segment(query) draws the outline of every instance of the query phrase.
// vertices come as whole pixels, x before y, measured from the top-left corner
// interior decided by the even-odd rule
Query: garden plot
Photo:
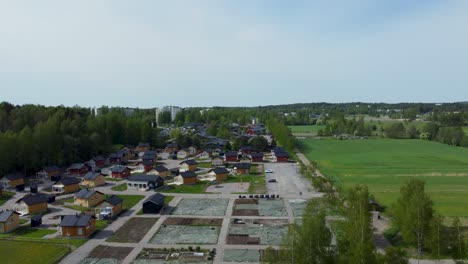
[[[128,247],[112,247],[100,245],[94,248],[87,258],[81,260],[80,264],[118,264],[122,262],[133,249],[134,248]]]
[[[222,219],[204,219],[182,218],[169,218],[164,222],[149,243],[166,245],[181,244],[217,244]]]
[[[229,200],[227,199],[182,199],[177,206],[170,214],[176,215],[180,215],[213,216],[223,216],[225,215]]]
[[[191,263],[196,264],[211,264],[212,255],[206,250],[202,251],[192,252],[194,251],[186,252],[176,252],[159,249],[148,249],[146,248],[141,251],[137,257],[132,263],[135,264],[163,264],[172,263],[176,264],[180,263],[189,264]]]
[[[284,204],[282,199],[236,199],[235,204],[233,210],[233,216],[264,216],[283,217],[287,217],[287,212]]]
[[[260,219],[254,220],[249,219],[245,220],[235,220],[230,226],[228,232],[227,244],[242,245],[250,244],[271,245],[280,245],[282,237],[287,233],[288,227],[288,220],[272,220]]]
[[[297,217],[302,217],[303,214],[307,204],[307,201],[302,199],[294,199],[288,201],[293,211],[294,216]]]
[[[156,222],[159,218],[142,218],[134,217],[128,221],[114,233],[111,237],[107,239],[108,242],[129,243],[138,243],[146,234]]]
[[[224,257],[223,261],[226,262],[234,262],[239,263],[239,262],[243,263],[248,262],[252,262],[256,263],[260,261],[260,253],[258,250],[240,249],[228,249],[224,250]]]

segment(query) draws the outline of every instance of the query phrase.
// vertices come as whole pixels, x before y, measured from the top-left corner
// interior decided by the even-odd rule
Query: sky
[[[14,104],[75,105],[90,107],[103,105],[148,108],[166,105],[191,106],[249,106],[317,102],[441,102],[468,101],[468,1],[464,0],[321,0],[307,1],[241,0],[237,1],[209,0],[162,1],[84,0],[77,1],[51,0],[0,0],[0,101],[8,101]]]

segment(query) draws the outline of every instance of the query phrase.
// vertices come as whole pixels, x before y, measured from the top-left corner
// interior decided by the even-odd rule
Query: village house
[[[226,153],[225,154],[225,161],[228,162],[236,162],[238,158],[238,152],[234,151],[230,151]]]
[[[91,166],[94,168],[97,167],[101,167],[105,166],[106,159],[102,156],[95,156],[97,157],[93,157],[90,161],[87,162],[89,162],[93,165],[95,166]]]
[[[85,238],[89,236],[95,232],[96,224],[96,219],[94,216],[86,215],[66,215],[62,217],[60,225],[60,232],[62,237],[73,238]]]
[[[157,159],[157,154],[152,152],[146,152],[148,153],[144,153],[144,156],[143,154],[141,158],[142,160],[143,161],[148,162],[155,163]]]
[[[135,167],[135,171],[140,172],[147,172],[153,169],[153,165],[154,163],[150,161],[143,160],[143,161],[137,163]]]
[[[0,234],[8,233],[12,231],[18,227],[19,226],[20,214],[14,211],[0,211]]]
[[[115,217],[120,214],[123,210],[123,199],[115,195],[110,195],[112,196],[108,197],[102,202],[96,206],[95,211],[95,216],[99,219],[110,219]]]
[[[131,153],[133,153],[135,149],[135,147],[131,146],[133,145],[127,144],[123,146],[122,145],[121,150],[127,151]]]
[[[84,207],[89,208],[93,207],[103,201],[105,197],[104,193],[98,191],[87,189],[81,189],[80,191],[75,194],[74,203],[76,205]]]
[[[149,143],[139,143],[135,149],[133,150],[138,153],[139,152],[145,152],[150,151],[151,147]]]
[[[40,171],[39,170],[36,174],[36,179],[48,180],[52,180],[52,178],[57,176],[61,175],[62,171],[59,167],[55,166],[50,166],[42,168]]]
[[[164,202],[165,196],[159,193],[156,193],[148,198],[143,204],[143,208],[142,206],[143,212],[145,214],[157,214],[162,210],[164,206]]]
[[[238,175],[241,174],[249,174],[250,172],[251,164],[249,163],[237,163],[233,165],[234,167],[234,169]]]
[[[121,165],[117,165],[113,167],[111,171],[112,173],[112,178],[127,178],[129,177],[131,172],[130,168]]]
[[[181,172],[179,176],[176,176],[177,179],[173,179],[177,182],[181,182],[179,183],[187,185],[192,184],[196,184],[197,180],[197,174],[193,171],[183,171],[185,172]]]
[[[86,173],[90,171],[90,167],[87,165],[83,163],[73,163],[68,169],[69,174],[72,176],[82,176],[86,174]]]
[[[127,181],[128,189],[141,190],[155,189],[163,186],[164,184],[164,179],[161,177],[156,175],[138,174],[134,174],[129,177]]]
[[[181,150],[177,152],[177,159],[183,159],[187,158],[188,154],[187,151],[183,150]]]
[[[223,181],[228,179],[228,177],[229,171],[224,167],[218,167],[216,168],[215,168],[211,171],[215,174],[217,182],[218,181]]]
[[[76,192],[80,190],[79,182],[80,184],[81,180],[79,178],[71,177],[64,177],[52,186],[52,190],[54,193],[63,194]]]
[[[180,163],[179,170],[182,171],[193,171],[197,170],[198,166],[198,162],[196,160],[192,159],[188,159],[188,160],[183,161]]]
[[[252,161],[250,157],[251,156],[245,155],[244,155],[239,159],[239,163],[251,163]]]
[[[44,212],[48,210],[48,196],[44,194],[29,194],[18,200],[15,204],[15,211],[22,215],[33,214]]]
[[[264,154],[261,152],[253,152],[255,153],[251,153],[251,156],[250,154],[252,161],[253,162],[263,162],[264,160]]]
[[[203,151],[199,154],[198,153],[198,158],[201,159],[209,159],[211,155],[210,156],[210,152],[209,152],[205,150]]]
[[[159,165],[152,170],[147,173],[149,175],[157,175],[164,178],[165,177],[169,176],[169,171],[165,166]]]
[[[288,162],[289,160],[289,154],[285,152],[275,152],[274,155],[275,159],[276,157],[276,162]]]
[[[83,178],[83,185],[89,188],[92,188],[104,185],[106,184],[105,176],[103,174],[94,172],[88,172]]]
[[[174,143],[170,143],[166,145],[165,151],[170,153],[177,152],[178,150],[178,145]]]
[[[15,173],[11,173],[7,174],[0,179],[0,185],[5,189],[15,188],[20,186],[24,186],[25,182],[25,177],[22,173],[16,172]]]
[[[224,160],[220,157],[216,157],[212,159],[211,163],[211,167],[215,168],[218,167],[224,166]]]
[[[193,146],[191,146],[187,149],[188,155],[189,156],[191,156],[192,157],[196,155],[197,153],[197,148]]]
[[[115,152],[117,153],[113,153],[109,155],[109,163],[112,164],[118,164],[123,161],[124,161],[124,154],[120,152]]]
[[[241,148],[241,152],[243,155],[247,155],[251,154],[251,153],[253,150],[251,146],[244,146],[242,147]]]

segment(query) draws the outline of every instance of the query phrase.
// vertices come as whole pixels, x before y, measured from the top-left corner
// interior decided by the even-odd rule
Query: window
[[[83,235],[83,229],[82,228],[78,228],[78,235],[81,235],[79,236]]]

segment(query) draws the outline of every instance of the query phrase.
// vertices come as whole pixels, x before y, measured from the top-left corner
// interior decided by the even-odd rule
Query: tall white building
[[[159,108],[155,108],[156,121],[159,125],[159,117],[160,113],[165,112],[170,112],[171,116],[171,121],[174,121],[177,114],[178,113],[183,110],[181,109],[183,108],[176,106],[166,106]]]

